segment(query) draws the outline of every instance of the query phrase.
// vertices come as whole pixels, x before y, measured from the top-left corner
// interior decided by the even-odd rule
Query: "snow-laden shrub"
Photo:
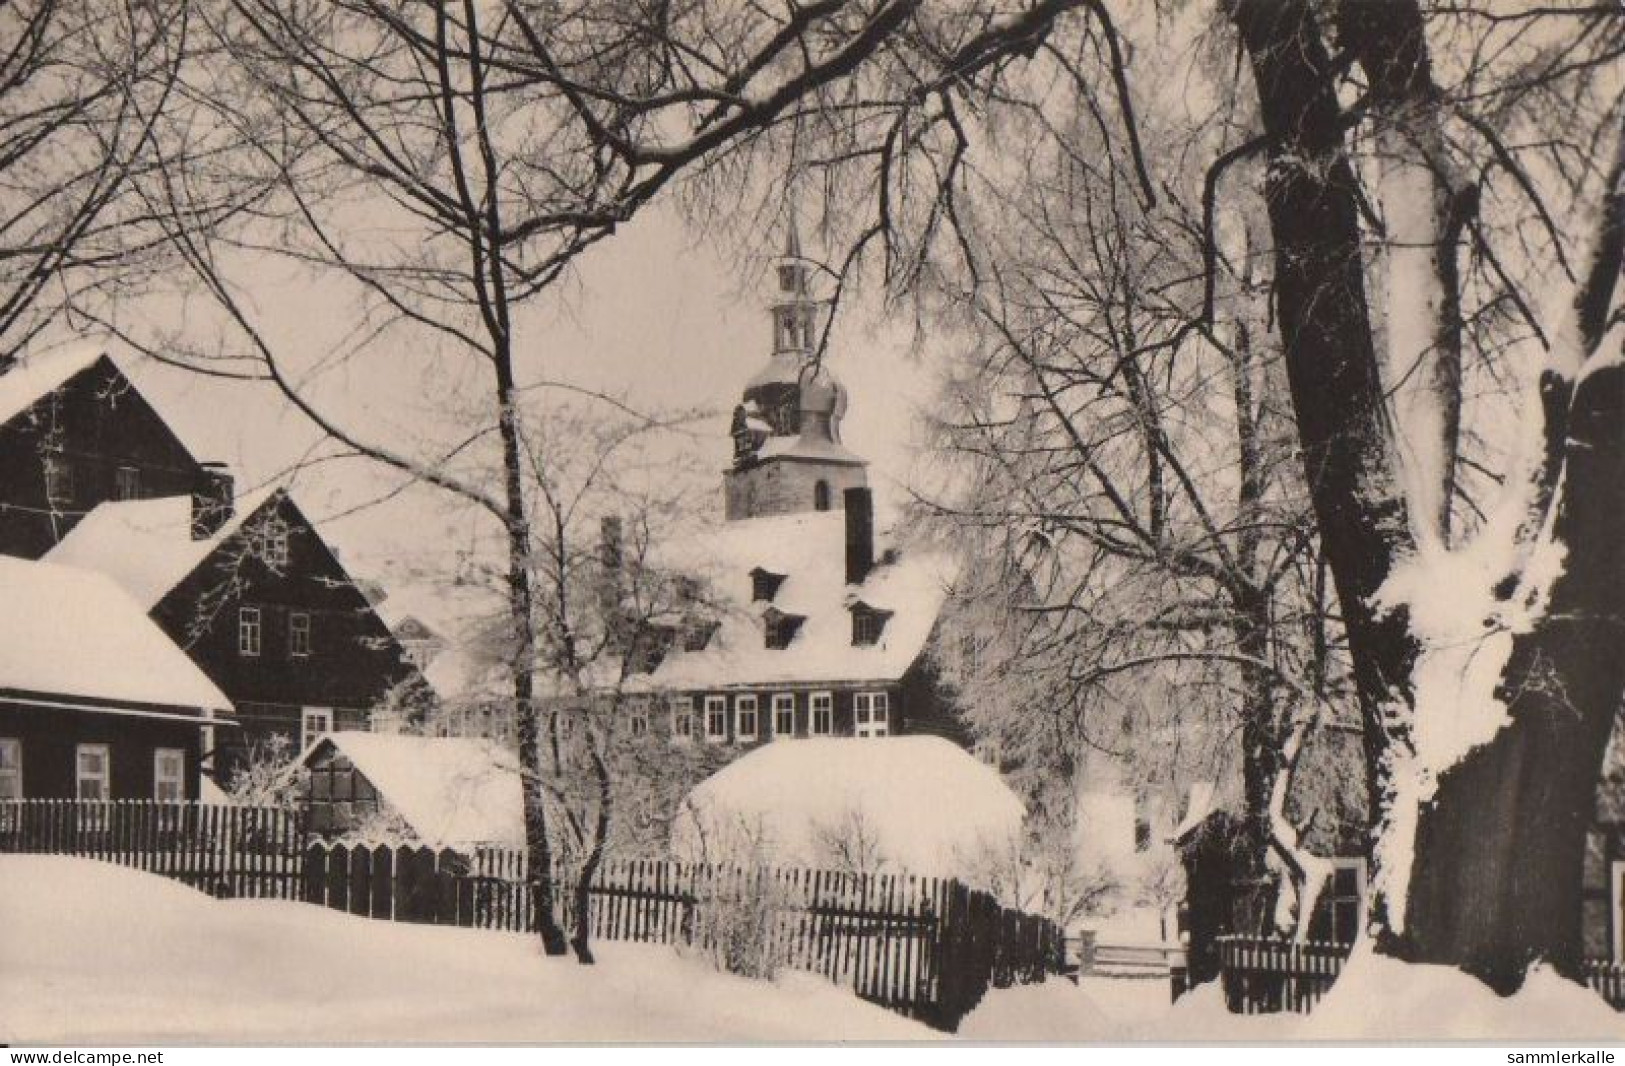
[[[764,868],[734,868],[725,868],[697,878],[691,946],[703,954],[718,970],[757,980],[771,980],[789,962],[783,940],[776,929],[787,904]]]
[[[676,854],[680,861],[694,864],[694,904],[689,916],[688,949],[701,955],[720,970],[755,979],[771,979],[787,961],[784,939],[776,935],[776,925],[788,907],[767,868],[774,847],[762,820],[723,815],[685,800],[684,813],[693,828]]]

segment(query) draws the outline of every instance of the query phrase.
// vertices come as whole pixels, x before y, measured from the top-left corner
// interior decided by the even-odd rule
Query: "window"
[[[827,481],[820,480],[815,483],[814,490],[814,507],[816,511],[829,511],[831,506],[830,487]]]
[[[788,615],[771,608],[763,615],[764,633],[764,646],[771,650],[785,650],[794,638],[804,620],[802,616]]]
[[[1311,919],[1309,937],[1314,940],[1353,943],[1358,934],[1362,920],[1365,885],[1365,862],[1359,858],[1331,859],[1334,868],[1317,902]]]
[[[860,606],[852,609],[852,646],[872,646],[878,643],[887,617],[886,613]]]
[[[811,694],[810,701],[809,734],[815,736],[829,736],[833,730],[833,695],[827,691]]]
[[[266,564],[276,570],[285,570],[289,564],[289,530],[286,523],[278,519],[271,519],[266,525],[264,532],[263,554]]]
[[[53,452],[45,456],[44,467],[47,499],[50,504],[57,505],[71,502],[74,498],[74,473],[72,463],[60,453]]]
[[[179,802],[185,800],[185,752],[181,749],[159,748],[154,751],[154,799],[163,802]]]
[[[239,609],[239,654],[246,656],[258,656],[261,652],[262,622],[260,608],[246,606]]]
[[[641,699],[632,700],[629,706],[628,725],[630,734],[634,737],[642,737],[648,734],[648,709],[647,702]]]
[[[761,568],[756,568],[749,573],[752,581],[752,601],[771,601],[774,597],[785,579],[785,575],[777,574]]]
[[[685,743],[692,740],[693,698],[686,696],[674,698],[672,705],[672,735],[675,742]]]
[[[13,738],[0,738],[0,800],[19,799],[23,798],[22,763],[22,749],[20,740]]]
[[[777,693],[772,696],[772,723],[774,736],[778,738],[792,738],[795,734],[795,696],[791,693]]]
[[[889,716],[888,695],[885,691],[857,693],[854,698],[855,735],[860,738],[885,736],[889,734]]]
[[[305,707],[301,713],[300,742],[300,749],[304,750],[310,743],[323,734],[333,732],[333,712],[331,708],[313,707]]]
[[[755,741],[758,729],[758,701],[755,694],[737,696],[735,700],[735,742]]]
[[[710,742],[719,742],[726,739],[727,731],[727,702],[725,696],[718,695],[705,697],[705,739]]]
[[[110,781],[110,750],[107,744],[82,744],[77,746],[76,767],[76,795],[79,800],[104,801],[111,798]]]
[[[697,652],[705,650],[716,627],[716,623],[697,621],[687,621],[684,625],[683,640],[684,650],[688,652]]]
[[[141,498],[141,484],[140,469],[133,467],[121,466],[116,469],[114,492],[115,499],[122,501],[136,500]]]
[[[304,657],[311,655],[311,616],[304,612],[295,612],[289,614],[289,654],[295,657]]]

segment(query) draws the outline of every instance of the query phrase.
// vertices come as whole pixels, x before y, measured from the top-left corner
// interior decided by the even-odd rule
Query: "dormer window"
[[[759,602],[771,602],[784,582],[786,575],[775,573],[764,568],[758,567],[749,572],[752,584],[752,600]]]
[[[764,646],[771,650],[784,650],[789,646],[805,619],[801,616],[786,614],[770,608],[763,616],[764,630]]]
[[[879,611],[862,604],[852,607],[852,645],[856,647],[872,646],[878,643],[891,612]]]
[[[686,652],[697,652],[704,651],[708,645],[712,635],[717,627],[715,622],[693,620],[687,620],[683,627],[683,647]]]

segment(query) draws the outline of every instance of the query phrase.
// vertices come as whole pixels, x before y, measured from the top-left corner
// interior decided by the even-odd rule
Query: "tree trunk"
[[[605,853],[612,810],[613,791],[612,780],[595,739],[589,737],[589,755],[599,792],[593,839],[575,884],[575,931],[571,944],[581,965],[591,965],[595,961],[590,948],[590,890]]]
[[[499,430],[502,444],[507,508],[508,571],[507,580],[515,646],[512,670],[523,793],[527,859],[534,896],[532,901],[545,954],[552,956],[564,955],[568,946],[556,916],[553,859],[546,818],[538,708],[534,695],[535,640],[533,591],[531,583],[529,526],[523,491],[523,454],[517,421],[512,373],[505,349],[496,365]]]
[[[1542,958],[1568,976],[1578,976],[1581,957],[1581,882],[1586,833],[1595,815],[1595,792],[1607,744],[1625,693],[1625,658],[1619,651],[1625,616],[1625,540],[1619,528],[1625,502],[1625,367],[1611,366],[1591,371],[1576,389],[1553,539],[1567,549],[1564,572],[1554,584],[1545,618],[1535,631],[1515,640],[1499,693],[1508,708],[1511,724],[1440,777],[1435,799],[1420,812],[1401,952],[1413,960],[1458,964],[1503,991],[1517,987],[1529,963]]]
[[[1269,148],[1266,195],[1275,249],[1275,289],[1287,371],[1313,509],[1342,609],[1362,716],[1371,811],[1379,816],[1390,778],[1393,752],[1409,750],[1406,718],[1389,712],[1410,702],[1410,676],[1418,648],[1403,610],[1378,615],[1372,601],[1397,559],[1412,549],[1405,502],[1391,467],[1385,427],[1385,402],[1370,325],[1353,173],[1343,150],[1343,116],[1336,97],[1330,60],[1307,0],[1228,0],[1227,6],[1251,61]]]

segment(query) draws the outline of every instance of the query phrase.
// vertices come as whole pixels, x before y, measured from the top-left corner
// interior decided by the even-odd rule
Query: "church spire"
[[[777,266],[779,295],[772,309],[775,335],[774,353],[806,358],[813,350],[818,308],[811,291],[810,268],[802,253],[796,218],[792,210],[786,234],[785,250]]]

